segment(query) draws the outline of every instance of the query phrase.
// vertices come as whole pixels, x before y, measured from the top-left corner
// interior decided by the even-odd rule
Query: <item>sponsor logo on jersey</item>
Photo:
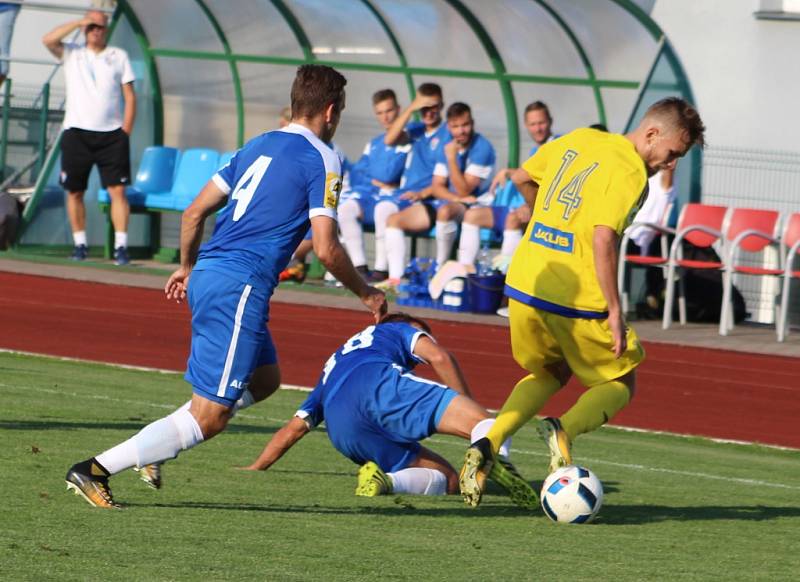
[[[337,209],[339,198],[342,188],[342,182],[341,177],[339,174],[332,172],[328,172],[326,178],[326,183],[324,201],[324,208]]]
[[[530,237],[530,241],[536,244],[562,252],[572,253],[574,248],[574,233],[567,232],[535,222]]]

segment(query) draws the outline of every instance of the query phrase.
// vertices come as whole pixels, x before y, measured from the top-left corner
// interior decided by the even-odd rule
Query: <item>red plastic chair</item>
[[[659,223],[639,222],[633,223],[626,230],[622,239],[618,269],[618,288],[620,292],[623,313],[627,313],[629,309],[629,295],[625,284],[627,268],[644,267],[665,267],[668,261],[669,249],[667,235],[674,235],[676,231],[666,225],[673,210],[673,204],[669,202]],[[661,234],[660,238],[661,256],[650,256],[626,254],[629,240],[636,229],[644,227],[654,230]]]
[[[786,222],[782,239],[782,247],[785,251],[784,260],[783,282],[781,294],[781,300],[776,327],[778,341],[783,342],[788,332],[788,311],[790,284],[793,278],[800,278],[800,270],[793,270],[793,266],[794,260],[800,251],[800,213],[792,213]]]
[[[725,217],[728,211],[727,207],[693,203],[689,203],[682,208],[677,227],[677,234],[671,246],[667,267],[666,294],[662,324],[662,328],[666,330],[672,325],[672,309],[674,303],[676,272],[679,268],[682,274],[689,269],[707,269],[720,270],[723,266],[722,262],[683,259],[683,242],[685,241],[697,247],[708,248],[718,241],[723,240],[722,228]],[[686,310],[684,277],[681,277],[679,283],[679,318],[682,325],[686,324]]]
[[[725,230],[727,242],[724,262],[723,285],[723,297],[719,331],[719,335],[727,335],[734,326],[732,291],[733,275],[766,276],[779,276],[783,273],[781,256],[778,264],[773,267],[753,267],[739,264],[740,252],[759,253],[771,245],[778,246],[777,233],[780,215],[777,211],[736,208],[732,211],[728,218]]]

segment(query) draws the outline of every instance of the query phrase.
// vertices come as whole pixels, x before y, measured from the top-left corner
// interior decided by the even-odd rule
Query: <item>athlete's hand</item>
[[[498,187],[500,188],[504,187],[509,177],[510,171],[509,169],[500,169],[494,177],[491,183],[489,190],[491,193],[495,193]]]
[[[623,353],[627,350],[627,327],[624,319],[621,313],[615,315],[610,313],[609,315],[608,322],[614,343],[613,351],[616,359],[620,358]]]
[[[410,191],[404,193],[399,196],[400,199],[409,201],[414,202],[421,200],[423,197],[421,192]]]
[[[456,141],[449,141],[444,147],[444,152],[448,160],[456,160],[457,156],[460,146]]]
[[[435,95],[428,96],[421,94],[417,94],[417,95],[411,104],[412,111],[417,111],[423,108],[430,107],[434,107],[440,105],[440,98]]]
[[[516,209],[515,213],[518,219],[523,223],[527,223],[531,220],[532,214],[531,208],[526,204],[524,204]]]
[[[188,287],[189,278],[191,273],[191,269],[186,267],[179,267],[169,278],[165,286],[165,292],[167,300],[171,300],[174,299],[177,303],[181,303],[185,300]]]
[[[375,319],[376,324],[379,323],[382,318],[388,311],[388,307],[384,292],[372,286],[367,286],[365,292],[361,295],[361,299],[364,304],[372,313]]]

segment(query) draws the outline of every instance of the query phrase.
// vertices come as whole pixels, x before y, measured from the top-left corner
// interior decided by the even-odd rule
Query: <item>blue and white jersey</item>
[[[515,209],[525,204],[524,198],[514,185],[511,186],[512,192],[504,205],[511,209]],[[538,150],[541,146],[535,143],[532,147],[528,155],[528,158],[532,157]],[[549,142],[562,136],[559,134],[552,134],[546,141],[545,143]]]
[[[359,367],[369,364],[378,364],[369,367],[375,371],[374,382],[364,382],[364,390],[375,391],[384,381],[384,373],[390,373],[398,369],[406,372],[425,360],[412,353],[420,337],[432,336],[406,323],[398,322],[370,326],[352,337],[328,359],[316,387],[300,407],[296,415],[306,420],[310,427],[318,425],[325,418],[324,411],[327,404],[336,394],[352,372]]]
[[[406,163],[400,184],[400,189],[417,191],[430,186],[438,154],[446,143],[452,139],[445,123],[441,124],[437,129],[429,133],[425,133],[425,125],[421,122],[412,122],[407,125],[406,130],[411,142],[411,150],[406,159]]]
[[[462,173],[471,175],[480,178],[480,182],[471,194],[478,195],[488,190],[491,183],[491,178],[494,173],[496,160],[495,150],[491,143],[479,133],[475,133],[472,139],[465,150],[457,152],[457,164]],[[436,164],[434,168],[434,175],[449,179],[449,167],[444,151],[442,147],[437,154]],[[452,184],[450,184],[449,190],[454,191]]]
[[[383,191],[372,183],[373,178],[386,184],[395,184],[399,185],[406,162],[407,155],[411,150],[411,144],[389,146],[384,143],[385,132],[375,137],[366,144],[361,157],[351,168],[351,177],[349,186],[343,194],[343,198],[350,198],[361,199],[383,195],[391,195],[393,191]]]
[[[268,132],[253,139],[237,152],[229,162],[212,177],[215,184],[229,196],[227,206],[218,214],[213,235],[201,248],[195,269],[214,269],[241,280],[265,284],[271,290],[277,283],[277,278],[309,227],[311,217],[327,216],[335,220],[342,180],[340,158],[305,126],[293,123],[279,130]]]

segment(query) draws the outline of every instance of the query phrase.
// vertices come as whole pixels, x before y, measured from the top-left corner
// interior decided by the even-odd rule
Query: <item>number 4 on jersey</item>
[[[243,216],[264,175],[273,158],[266,156],[259,156],[246,170],[239,180],[232,194],[232,200],[236,200],[236,206],[234,210],[232,219],[235,223]]]

